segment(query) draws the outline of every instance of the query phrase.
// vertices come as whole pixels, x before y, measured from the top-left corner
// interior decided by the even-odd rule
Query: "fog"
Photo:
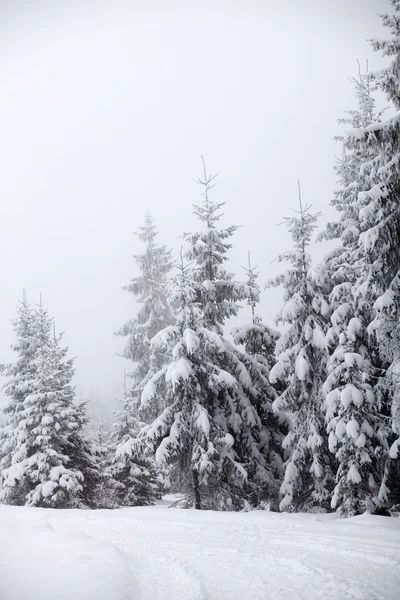
[[[350,79],[357,71],[356,59],[369,61],[370,71],[386,64],[370,47],[367,38],[386,36],[377,13],[390,9],[388,0],[346,0],[243,0],[239,2],[57,2],[0,2],[0,195],[1,199],[0,244],[2,292],[0,298],[0,364],[15,359],[10,347],[14,339],[11,322],[24,287],[31,302],[38,302],[40,292],[76,362],[76,385],[83,396],[91,389],[108,403],[120,393],[126,361],[116,355],[125,341],[113,334],[136,310],[131,296],[121,289],[137,271],[131,254],[140,253],[142,246],[133,234],[142,223],[145,212],[149,209],[158,224],[160,242],[172,247],[177,257],[183,232],[197,228],[191,206],[202,198],[193,178],[202,173],[200,154],[204,155],[210,172],[219,174],[212,197],[226,203],[222,225],[242,225],[235,235],[229,264],[239,280],[248,250],[259,268],[261,285],[282,267],[272,260],[292,243],[284,227],[276,225],[297,205],[297,177],[301,180],[303,199],[324,214],[321,223],[332,215],[328,205],[335,189],[334,156],[341,152],[333,137],[342,131],[336,120],[355,104]],[[259,312],[271,324],[279,307],[280,293],[265,290]],[[320,244],[312,250],[317,261],[326,249]],[[246,308],[241,319],[250,317]]]

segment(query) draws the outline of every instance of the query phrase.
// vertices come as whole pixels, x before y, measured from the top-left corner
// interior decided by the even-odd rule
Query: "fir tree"
[[[172,324],[175,319],[168,300],[166,289],[167,276],[172,266],[171,253],[167,248],[156,244],[157,231],[152,218],[148,213],[138,235],[139,239],[146,244],[144,254],[134,256],[140,272],[125,289],[134,295],[141,306],[137,317],[127,322],[117,334],[129,337],[123,355],[137,364],[131,376],[134,384],[128,391],[126,386],[118,421],[113,430],[113,438],[115,449],[115,454],[110,470],[115,486],[118,502],[123,505],[152,504],[158,496],[158,485],[155,468],[149,457],[144,457],[141,451],[133,447],[132,441],[137,435],[139,428],[139,417],[149,421],[157,417],[164,407],[164,390],[160,388],[150,404],[142,408],[139,416],[140,400],[143,390],[147,383],[167,361],[165,351],[151,344],[151,340],[161,329]]]
[[[298,216],[287,218],[286,222],[294,243],[294,249],[279,257],[278,261],[287,261],[292,264],[288,270],[268,283],[273,286],[284,286],[284,305],[276,320],[289,327],[276,344],[277,361],[270,372],[270,381],[274,384],[280,383],[284,390],[273,403],[273,408],[286,414],[289,419],[289,431],[283,442],[286,458],[284,480],[281,487],[280,509],[290,511],[326,505],[329,495],[332,476],[330,460],[325,432],[322,387],[326,362],[325,340],[326,324],[329,308],[324,296],[327,283],[323,270],[312,270],[311,258],[307,251],[319,214],[311,214],[309,205],[303,208],[300,197],[300,209]]]
[[[392,57],[392,61],[387,67],[374,74],[373,78],[378,88],[384,92],[387,98],[396,110],[395,116],[383,122],[354,130],[348,134],[349,142],[355,147],[367,148],[370,154],[369,159],[361,167],[368,184],[368,188],[363,196],[365,207],[362,216],[364,230],[360,240],[370,258],[368,273],[377,298],[375,302],[376,317],[371,327],[376,333],[383,358],[389,365],[386,380],[386,390],[389,396],[388,409],[392,433],[389,437],[390,457],[386,468],[391,471],[390,475],[392,491],[390,498],[392,503],[400,503],[400,487],[398,481],[400,470],[400,333],[399,321],[400,305],[400,142],[400,0],[391,0],[395,15],[382,14],[384,24],[389,30],[392,37],[388,40],[372,40],[374,50],[381,50],[384,56]]]
[[[97,476],[97,470],[86,444],[81,437],[81,431],[85,421],[83,408],[74,405],[74,388],[70,385],[74,370],[72,360],[65,360],[67,349],[60,346],[61,336],[52,335],[53,324],[46,311],[41,307],[34,313],[28,303],[24,301],[21,307],[15,324],[17,343],[14,349],[20,353],[16,364],[9,367],[8,374],[11,378],[4,391],[11,398],[5,409],[8,415],[6,430],[9,440],[3,450],[3,486],[1,497],[5,503],[35,506],[67,507],[78,506],[83,502],[90,504],[92,480]]]
[[[373,304],[374,318],[367,329],[372,338],[376,335],[383,364],[387,368],[386,377],[382,377],[374,387],[377,398],[373,404],[377,421],[375,429],[376,439],[376,451],[379,455],[379,479],[370,483],[379,490],[373,504],[380,506],[388,502],[398,502],[400,491],[388,498],[387,480],[395,481],[400,471],[399,441],[400,435],[399,410],[400,402],[398,372],[400,340],[400,331],[398,325],[400,310],[400,202],[400,149],[399,144],[400,116],[398,112],[400,107],[399,76],[400,51],[399,0],[391,0],[396,15],[383,15],[383,23],[391,30],[392,38],[384,41],[377,40],[373,41],[374,50],[382,50],[384,55],[393,57],[392,64],[372,76],[376,86],[384,92],[397,111],[395,116],[384,121],[362,124],[348,131],[345,140],[348,149],[365,157],[359,167],[356,179],[360,179],[364,184],[358,195],[360,225],[359,246],[363,251],[364,260],[361,265],[360,285],[356,285],[355,292]],[[391,437],[384,424],[388,416],[392,431]],[[389,452],[386,445],[391,445]]]
[[[189,247],[186,256],[193,262],[185,268],[182,264],[174,285],[173,298],[177,311],[177,324],[163,330],[152,339],[155,348],[166,348],[170,361],[147,384],[142,395],[142,408],[152,403],[161,384],[165,386],[165,408],[159,417],[141,431],[141,439],[151,451],[155,451],[157,463],[170,463],[178,470],[190,493],[190,500],[197,507],[229,508],[243,506],[244,498],[258,497],[259,486],[269,481],[270,471],[262,452],[261,420],[255,408],[261,393],[255,382],[262,377],[256,360],[229,343],[223,336],[223,326],[227,318],[237,314],[239,301],[248,299],[250,294],[248,286],[236,283],[225,267],[231,237],[237,227],[217,228],[223,203],[211,202],[209,195],[214,179],[204,172],[204,179],[198,181],[204,186],[204,200],[200,206],[195,206],[195,213],[205,227],[200,233],[184,235]]]
[[[329,224],[323,237],[340,240],[340,244],[326,259],[332,287],[330,301],[332,309],[331,326],[327,336],[329,353],[328,376],[324,386],[327,405],[327,424],[330,448],[337,460],[336,485],[331,505],[343,515],[358,514],[367,509],[373,511],[386,497],[382,457],[386,437],[384,424],[379,414],[382,407],[383,394],[380,386],[374,385],[383,365],[378,355],[376,341],[372,331],[368,335],[368,329],[373,318],[373,305],[376,298],[376,291],[371,274],[370,256],[361,240],[365,232],[363,217],[366,209],[365,192],[368,188],[368,177],[364,175],[363,166],[372,158],[370,148],[354,143],[347,136],[338,138],[343,144],[343,158],[336,167],[340,185],[331,204],[341,213],[338,222]],[[341,120],[347,127],[369,127],[380,120],[380,114],[376,112],[370,88],[370,76],[359,73],[359,79],[353,79],[358,108],[348,112],[348,117]]]
[[[154,348],[150,343],[155,334],[165,327],[174,323],[174,317],[168,302],[166,290],[167,276],[172,266],[171,252],[164,246],[160,246],[156,244],[157,231],[151,216],[147,213],[144,224],[137,234],[140,240],[145,243],[145,250],[143,254],[133,256],[139,269],[139,275],[133,278],[130,283],[124,289],[132,294],[140,305],[138,316],[128,321],[116,334],[128,337],[122,356],[136,363],[135,369],[131,374],[133,384],[128,392],[131,400],[131,409],[136,415],[140,402],[141,394],[147,382],[163,365],[166,359],[162,351]],[[157,416],[162,408],[162,396],[160,395],[152,406],[153,411],[146,415],[141,415],[146,419],[151,419]]]
[[[33,309],[28,301],[24,290],[23,301],[19,303],[17,310],[17,317],[13,322],[14,329],[16,334],[16,342],[11,348],[18,353],[18,358],[14,364],[3,366],[2,374],[10,378],[3,389],[7,399],[3,404],[2,409],[5,419],[0,430],[1,452],[0,450],[3,487],[1,498],[7,493],[10,502],[17,504],[24,504],[29,488],[23,479],[6,491],[7,486],[7,469],[12,467],[17,449],[17,437],[15,431],[18,424],[22,418],[23,402],[25,396],[34,391],[31,382],[36,372],[35,360],[37,343],[36,334],[36,324]]]

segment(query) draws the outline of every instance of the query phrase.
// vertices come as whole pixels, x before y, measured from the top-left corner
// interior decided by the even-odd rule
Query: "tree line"
[[[194,207],[200,230],[183,235],[184,247],[176,265],[169,249],[157,243],[157,229],[149,213],[138,233],[145,249],[135,257],[138,272],[125,289],[136,298],[139,312],[116,333],[126,338],[123,356],[134,363],[118,417],[107,443],[93,445],[84,434],[85,406],[76,402],[72,380],[74,368],[46,310],[22,299],[15,322],[17,362],[4,366],[6,402],[0,436],[2,483],[0,498],[5,503],[60,507],[111,507],[150,504],[166,489],[182,492],[182,506],[226,510],[258,508],[287,511],[335,510],[345,517],[367,511],[388,514],[400,503],[400,152],[400,0],[391,0],[395,14],[382,17],[391,34],[390,40],[373,41],[373,48],[392,58],[390,64],[378,73],[360,73],[354,82],[356,106],[341,120],[346,132],[338,140],[344,150],[335,167],[339,183],[331,203],[337,215],[316,237],[336,242],[321,264],[313,265],[309,250],[320,217],[299,199],[299,210],[285,221],[292,240],[292,249],[277,258],[287,267],[266,285],[283,287],[283,304],[276,319],[284,333],[265,324],[257,311],[261,290],[257,270],[249,261],[245,282],[238,282],[226,266],[236,226],[220,227],[222,203],[213,199],[215,178],[205,171],[198,181],[202,189],[202,201]],[[252,319],[226,334],[226,321],[237,315],[244,302],[250,306]],[[391,119],[375,109],[374,90],[382,90],[396,113]]]

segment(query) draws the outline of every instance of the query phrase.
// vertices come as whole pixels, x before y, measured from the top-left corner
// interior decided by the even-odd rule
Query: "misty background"
[[[336,123],[344,111],[356,107],[350,77],[357,75],[357,59],[373,71],[385,65],[379,53],[374,53],[366,39],[387,36],[377,15],[389,9],[389,0],[300,0],[245,0],[234,2],[113,2],[38,2],[0,1],[0,192],[1,204],[0,233],[1,280],[0,311],[0,364],[14,360],[12,322],[23,287],[34,304],[42,298],[69,348],[69,356],[77,356],[75,381],[80,397],[92,396],[112,407],[121,393],[125,370],[133,366],[117,355],[125,341],[113,334],[136,312],[134,297],[120,289],[137,273],[132,254],[142,253],[143,246],[134,235],[149,209],[159,229],[158,243],[171,247],[178,259],[182,232],[199,228],[191,207],[201,199],[200,188],[192,180],[203,173],[200,154],[204,155],[209,172],[219,174],[212,198],[226,202],[221,226],[242,225],[234,237],[229,266],[241,280],[248,250],[259,269],[261,286],[284,267],[272,260],[292,245],[286,227],[276,225],[297,206],[297,177],[301,182],[303,201],[324,213],[319,226],[335,215],[329,205],[335,188],[334,155],[341,155],[340,145],[331,138],[344,130]],[[265,290],[258,313],[271,325],[282,300],[279,290]],[[317,261],[325,254],[327,246],[319,243],[311,249]],[[247,306],[239,316],[242,323],[251,317]]]

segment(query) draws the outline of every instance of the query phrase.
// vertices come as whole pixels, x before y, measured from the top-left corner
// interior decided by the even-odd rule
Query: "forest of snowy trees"
[[[136,274],[124,289],[132,294],[140,310],[115,333],[126,340],[122,356],[131,362],[115,423],[109,428],[99,420],[97,430],[88,435],[86,403],[78,402],[73,384],[74,364],[42,302],[35,306],[24,294],[14,321],[16,361],[1,368],[7,379],[0,431],[1,479],[0,501],[7,504],[62,508],[109,508],[151,504],[166,491],[179,492],[181,506],[220,510],[337,511],[342,517],[368,512],[391,514],[400,501],[400,0],[391,0],[395,14],[383,16],[389,40],[373,40],[373,48],[389,58],[388,67],[377,73],[360,73],[354,80],[354,104],[341,120],[344,134],[338,140],[343,156],[335,165],[338,186],[331,201],[337,218],[320,231],[318,216],[302,198],[299,184],[299,203],[294,215],[285,219],[292,246],[277,260],[282,263],[282,273],[267,283],[260,281],[250,254],[243,282],[227,268],[236,227],[222,225],[223,189],[213,190],[217,179],[208,173],[203,160],[203,173],[197,181],[202,197],[194,207],[199,229],[184,235],[180,257],[158,242],[158,228],[149,213],[138,232],[144,251],[135,257]],[[273,327],[265,323],[257,311],[261,293],[267,294],[270,285],[283,289],[283,304]],[[329,239],[332,249],[320,264],[312,264],[310,245]],[[244,304],[251,308],[251,322],[239,324],[230,332],[226,325],[231,317],[239,317]],[[395,116],[388,118],[376,109],[374,93],[383,92]]]

